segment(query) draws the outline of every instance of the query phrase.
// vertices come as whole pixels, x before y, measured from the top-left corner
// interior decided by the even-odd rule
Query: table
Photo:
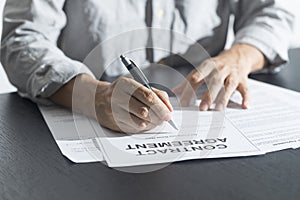
[[[74,164],[62,156],[36,105],[28,100],[21,98],[15,93],[0,95],[0,199],[19,199],[38,200],[47,199],[51,200],[62,199],[86,199],[90,200],[97,199],[111,200],[118,199],[126,200],[133,199],[215,199],[290,199],[300,199],[300,150],[287,150],[254,157],[186,161],[172,164],[165,168],[158,171],[142,174],[134,174],[121,172],[107,167],[100,163],[82,164]],[[253,78],[296,90],[300,92],[300,65],[300,49],[296,49],[289,52],[292,60],[288,67],[279,74],[273,75],[254,75]]]

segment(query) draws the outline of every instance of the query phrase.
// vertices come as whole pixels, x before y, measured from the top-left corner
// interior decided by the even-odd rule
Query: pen
[[[153,91],[150,85],[148,80],[144,74],[138,66],[131,60],[125,56],[121,55],[120,57],[122,62],[126,67],[132,76],[136,81],[140,83],[146,87],[150,90]],[[178,129],[175,124],[172,120],[169,120],[168,122],[174,129],[178,130]]]

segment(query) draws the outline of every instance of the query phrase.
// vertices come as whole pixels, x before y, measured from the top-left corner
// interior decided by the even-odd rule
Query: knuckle
[[[232,76],[228,78],[227,82],[226,86],[227,84],[227,87],[232,87],[237,85],[238,81],[234,76]]]
[[[240,66],[239,64],[233,64],[235,65],[231,65],[233,66],[231,67],[233,71],[237,72],[239,70]]]
[[[160,91],[161,96],[167,99],[169,98],[168,93],[164,91]]]
[[[244,93],[249,93],[249,88],[246,86],[242,86],[242,90],[243,88]]]
[[[237,67],[233,67],[231,70],[231,75],[235,77],[238,77],[239,75],[239,71]]]
[[[136,127],[135,127],[137,132],[143,131],[148,125],[149,123],[145,121],[138,121],[140,122],[136,122]]]
[[[165,96],[167,95],[167,92],[165,91],[159,90],[160,93]]]
[[[227,71],[225,70],[229,67],[228,66],[222,63],[220,63],[216,66],[218,67],[216,68],[219,73],[221,72],[221,73],[225,71]]]
[[[209,64],[213,61],[210,59],[205,60],[202,64],[202,66],[207,65],[211,65]]]
[[[151,104],[155,103],[154,102],[154,96],[152,92],[153,91],[148,90],[150,91],[146,91],[142,92],[144,93],[144,96],[147,102]]]
[[[210,80],[211,84],[214,85],[221,81],[221,79],[218,75],[214,75]]]
[[[130,83],[130,79],[126,77],[122,76],[123,77],[118,78],[116,82],[119,84],[124,85],[126,85]]]
[[[142,107],[140,110],[139,114],[144,117],[146,118],[148,116],[149,112],[147,108],[146,107]]]
[[[199,81],[200,76],[199,78],[199,72],[197,71],[193,73],[190,78],[190,82],[193,83],[198,83]]]
[[[212,67],[216,66],[216,65],[218,61],[216,59],[212,58],[213,59],[208,59],[203,62],[203,66],[206,65],[204,66],[208,66]]]

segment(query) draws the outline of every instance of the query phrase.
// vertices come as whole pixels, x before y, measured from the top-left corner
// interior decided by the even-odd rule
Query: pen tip
[[[171,119],[170,121],[168,121],[171,126],[175,129],[178,130],[178,129],[175,124]]]

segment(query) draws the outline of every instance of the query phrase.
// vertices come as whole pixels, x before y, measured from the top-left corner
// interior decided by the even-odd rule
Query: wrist
[[[50,97],[50,100],[56,104],[66,107],[73,110],[74,111],[83,113],[87,115],[91,115],[93,112],[94,106],[89,106],[94,103],[95,96],[98,90],[105,87],[106,86],[111,83],[98,81],[91,76],[87,74],[80,74],[72,79],[62,87],[54,94]]]
[[[102,99],[102,97],[105,91],[111,83],[102,81],[99,81],[88,75],[84,74],[77,77],[74,85],[72,98],[72,108],[73,110],[94,118],[96,115],[95,109],[97,108],[97,103],[99,103],[99,99]]]
[[[240,61],[239,62],[241,65],[242,66],[247,68],[248,69],[248,73],[250,73],[261,70],[265,67],[266,63],[266,59],[262,52],[255,47],[251,45],[247,44],[239,43],[240,44],[235,44],[230,50],[234,52],[238,55]]]

